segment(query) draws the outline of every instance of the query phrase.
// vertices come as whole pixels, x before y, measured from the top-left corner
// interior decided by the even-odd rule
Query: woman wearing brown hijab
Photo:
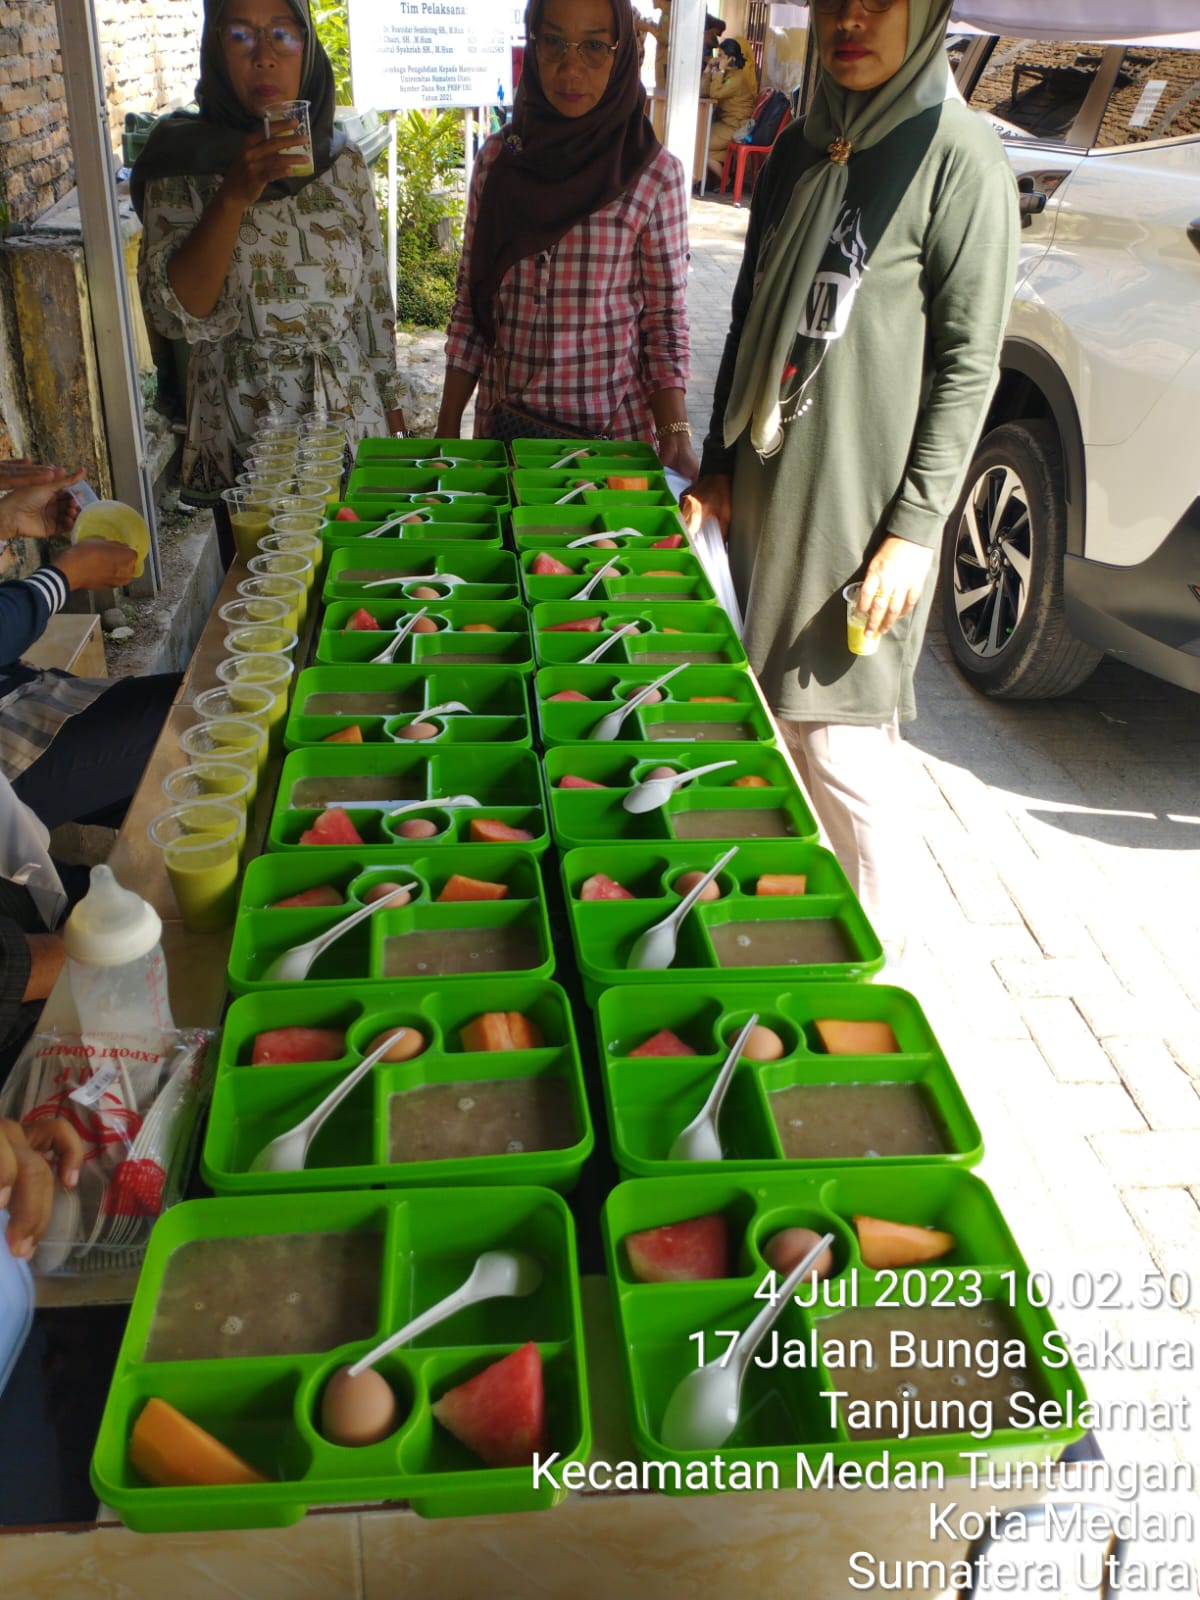
[[[145,225],[139,279],[148,320],[164,336],[190,345],[183,475],[187,485],[210,492],[231,485],[260,418],[328,414],[345,425],[350,440],[403,428],[395,350],[395,325],[371,177],[359,151],[334,129],[334,83],[331,65],[316,37],[308,0],[206,0],[197,113],[180,112],[159,122],[133,172],[132,194]],[[293,154],[294,125],[268,138],[263,120],[276,104],[299,99],[309,100],[314,167],[300,175],[304,163]]]
[[[497,390],[495,351],[502,350],[506,396],[527,411],[586,433],[655,441],[664,463],[687,477],[697,466],[686,418],[685,389],[688,375],[686,182],[680,163],[661,148],[650,127],[638,69],[637,38],[629,0],[533,0],[526,12],[527,54],[510,130],[489,140],[480,153],[471,189],[455,307],[448,332],[446,377],[438,426],[439,437],[458,437],[465,407],[478,384],[475,436],[490,437]]]

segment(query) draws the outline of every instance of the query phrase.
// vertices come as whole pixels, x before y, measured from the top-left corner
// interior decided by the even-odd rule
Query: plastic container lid
[[[10,1217],[7,1210],[0,1209],[0,1394],[2,1394],[19,1356],[31,1327],[34,1310],[34,1283],[29,1264],[12,1256],[4,1239]]]
[[[92,868],[88,894],[74,908],[64,928],[64,942],[67,955],[72,959],[93,966],[114,967],[126,964],[150,953],[161,942],[162,922],[156,911],[139,895],[122,887],[107,865],[101,864]]]

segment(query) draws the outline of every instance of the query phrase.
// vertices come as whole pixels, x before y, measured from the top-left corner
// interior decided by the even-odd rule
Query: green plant
[[[336,91],[336,102],[340,105],[353,105],[351,85],[348,14],[346,0],[334,0],[334,4],[313,4],[313,17],[319,39],[330,59],[334,72]]]
[[[459,112],[410,110],[399,117],[397,148],[398,193],[397,198],[398,267],[397,302],[399,320],[425,326],[442,326],[447,322],[453,302],[457,260],[456,253],[443,248],[438,233],[444,218],[457,219],[462,206],[450,191],[461,160],[462,134]]]

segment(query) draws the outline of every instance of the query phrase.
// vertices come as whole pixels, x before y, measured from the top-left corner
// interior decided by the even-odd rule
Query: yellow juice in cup
[[[236,915],[239,860],[237,848],[228,839],[215,837],[210,844],[201,843],[204,834],[190,836],[164,849],[164,862],[182,920],[190,930],[201,932],[218,931],[232,926]]]
[[[238,557],[244,563],[248,563],[258,552],[258,541],[269,532],[270,513],[269,507],[264,505],[261,510],[236,512],[230,517]]]
[[[134,550],[137,560],[133,573],[134,578],[142,576],[150,547],[150,534],[147,524],[137,511],[121,502],[109,500],[96,500],[81,511],[72,529],[71,536],[73,544],[89,539],[103,539],[124,545]]]
[[[868,635],[866,631],[866,617],[849,616],[847,622],[847,645],[851,653],[860,656],[874,655],[878,650],[881,636],[877,634]]]

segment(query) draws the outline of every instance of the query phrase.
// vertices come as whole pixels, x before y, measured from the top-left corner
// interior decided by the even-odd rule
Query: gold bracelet
[[[692,431],[687,421],[676,421],[665,424],[657,425],[656,430],[659,437],[663,437],[682,434],[691,437]]]

